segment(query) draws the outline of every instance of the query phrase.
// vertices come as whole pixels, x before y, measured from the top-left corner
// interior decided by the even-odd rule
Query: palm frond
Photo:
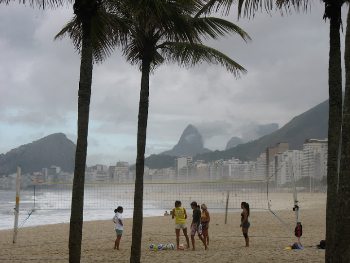
[[[219,64],[224,67],[235,76],[238,77],[242,73],[246,73],[246,69],[233,60],[224,54],[217,50],[213,48],[200,44],[188,43],[184,43],[166,42],[161,45],[161,54],[165,59],[167,61],[172,62],[176,62],[180,65],[185,66],[193,66],[200,63],[205,62],[213,64]]]
[[[274,7],[274,1],[277,1],[275,0],[238,0],[238,17],[242,16],[242,12],[244,17],[254,17],[255,13],[260,10],[264,10],[268,13],[270,13]]]
[[[269,13],[274,10],[279,10],[283,13],[284,12],[290,12],[291,10],[300,11],[308,11],[310,7],[310,2],[313,0],[238,0],[238,17],[242,16],[250,18],[254,16],[257,11],[261,11],[265,10],[268,14]]]
[[[211,38],[216,39],[221,36],[225,36],[225,35],[233,33],[233,34],[237,34],[245,41],[251,40],[250,36],[245,31],[235,24],[227,20],[219,18],[213,17],[203,17],[199,18],[195,18],[191,20],[194,27],[198,32],[201,36],[207,37],[207,36]]]
[[[205,2],[201,8],[194,17],[198,17],[204,14],[204,15],[208,14],[212,12],[216,12],[222,9],[222,14],[226,15],[228,14],[233,3],[237,1],[235,0],[205,0]]]
[[[118,16],[107,12],[106,8],[99,8],[97,12],[91,19],[91,28],[90,28],[93,50],[94,62],[100,62],[110,55],[116,46],[126,41],[126,37],[128,33],[128,21],[124,20]],[[79,52],[81,50],[82,40],[82,35],[83,31],[82,28],[82,24],[80,20],[77,16],[73,16],[75,17],[55,36],[55,39],[64,38],[62,37],[67,36],[72,39],[74,45]]]
[[[41,9],[50,8],[55,8],[60,6],[64,6],[64,5],[73,3],[74,0],[26,0],[0,0],[0,4],[9,4],[12,2],[17,2],[20,4],[24,4],[29,3],[30,6],[34,7],[43,8]]]

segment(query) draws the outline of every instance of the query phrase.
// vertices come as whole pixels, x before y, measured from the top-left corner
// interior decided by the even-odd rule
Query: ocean
[[[50,191],[41,192],[36,190],[36,193],[32,190],[22,190],[20,194],[20,202],[19,227],[25,227],[52,224],[68,223],[70,219],[71,190],[60,190],[54,189]],[[103,220],[113,219],[114,213],[114,209],[119,205],[125,206],[124,213],[124,218],[132,218],[133,210],[129,199],[114,201],[108,198],[109,191],[105,191],[105,199],[96,199],[94,194],[94,189],[88,188],[85,190],[84,207],[84,221]],[[16,195],[15,190],[0,190],[0,229],[12,229],[14,226],[15,198]],[[164,214],[164,209],[156,208],[151,202],[145,201],[144,216],[159,216]]]

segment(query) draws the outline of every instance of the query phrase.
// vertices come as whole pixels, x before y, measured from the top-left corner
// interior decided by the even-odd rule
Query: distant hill
[[[255,160],[261,153],[265,151],[266,147],[273,146],[279,142],[288,142],[290,146],[290,149],[301,149],[305,139],[323,139],[328,137],[328,114],[329,104],[328,106],[328,100],[295,117],[289,122],[281,128],[274,132],[258,139],[244,144],[241,144],[233,148],[223,151],[216,151],[209,153],[197,155],[194,159],[210,161],[221,159],[230,159],[233,157],[243,160]]]
[[[36,171],[41,171],[42,168],[47,168],[53,165],[61,167],[62,170],[68,172],[74,172],[75,144],[62,133],[54,133],[31,143],[20,146],[17,148],[13,149],[5,154],[0,154],[0,174],[8,174],[15,173],[17,166],[21,166],[22,173],[28,173]]]
[[[243,131],[242,138],[240,137],[235,136],[233,137],[227,142],[225,150],[235,147],[240,144],[246,143],[257,139],[262,137],[275,131],[279,128],[277,123],[261,124],[256,124],[252,123],[245,126],[247,127],[242,127]]]
[[[146,166],[153,169],[160,169],[164,168],[173,167],[175,163],[175,158],[177,158],[176,156],[172,156],[161,154],[154,154],[146,158],[145,159],[145,166]]]
[[[203,139],[201,134],[199,132],[196,127],[190,124],[186,127],[181,136],[178,143],[174,146],[172,150],[171,150],[166,151],[160,154],[162,155],[175,156],[192,156],[203,153],[210,152],[210,150],[205,148],[204,147]]]
[[[233,137],[227,142],[226,147],[225,149],[227,150],[231,148],[233,148],[240,144],[244,143],[244,142],[241,138],[237,137]]]

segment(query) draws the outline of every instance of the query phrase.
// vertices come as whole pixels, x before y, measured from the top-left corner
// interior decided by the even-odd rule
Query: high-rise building
[[[114,175],[114,179],[118,181],[119,182],[123,182],[128,181],[129,177],[129,163],[127,162],[122,162],[120,161],[116,163]]]
[[[183,179],[188,180],[191,175],[192,168],[191,170],[192,164],[192,157],[185,156],[183,157],[179,157],[175,159],[175,166],[177,178],[183,180]]]
[[[327,164],[328,144],[328,140],[308,139],[303,145],[303,157],[302,172],[302,176],[306,176],[315,179],[322,180],[322,178],[327,176]]]
[[[276,167],[278,167],[275,156],[279,153],[283,153],[288,150],[289,150],[289,144],[286,142],[279,142],[281,143],[277,143],[274,147],[268,147],[266,150],[266,179],[270,181],[277,181],[277,178]]]
[[[293,182],[294,179],[296,181],[301,178],[301,171],[303,156],[303,152],[298,150],[289,150],[282,153],[278,153],[275,158],[276,158],[276,163],[275,161],[276,167],[276,171],[277,185],[281,186],[282,185],[286,183]]]

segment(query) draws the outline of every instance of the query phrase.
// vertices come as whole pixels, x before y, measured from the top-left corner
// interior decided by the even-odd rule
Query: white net
[[[197,201],[197,203],[205,203],[211,210],[214,209],[220,210],[225,209],[227,196],[229,196],[228,209],[240,209],[240,205],[242,201],[248,202],[252,209],[268,209],[267,196],[267,188],[266,181],[225,181],[223,182],[197,182],[175,183],[144,183],[144,209],[161,209],[166,210],[171,209],[174,205],[175,200],[180,200],[185,207],[188,207],[192,201]],[[84,210],[113,209],[117,204],[124,207],[124,209],[133,209],[134,188],[134,184],[128,183],[110,183],[106,184],[98,183],[85,184],[84,205]],[[37,209],[45,210],[52,209],[70,209],[71,204],[72,184],[64,184],[57,183],[53,184],[40,184],[33,186],[33,191],[32,204]]]

